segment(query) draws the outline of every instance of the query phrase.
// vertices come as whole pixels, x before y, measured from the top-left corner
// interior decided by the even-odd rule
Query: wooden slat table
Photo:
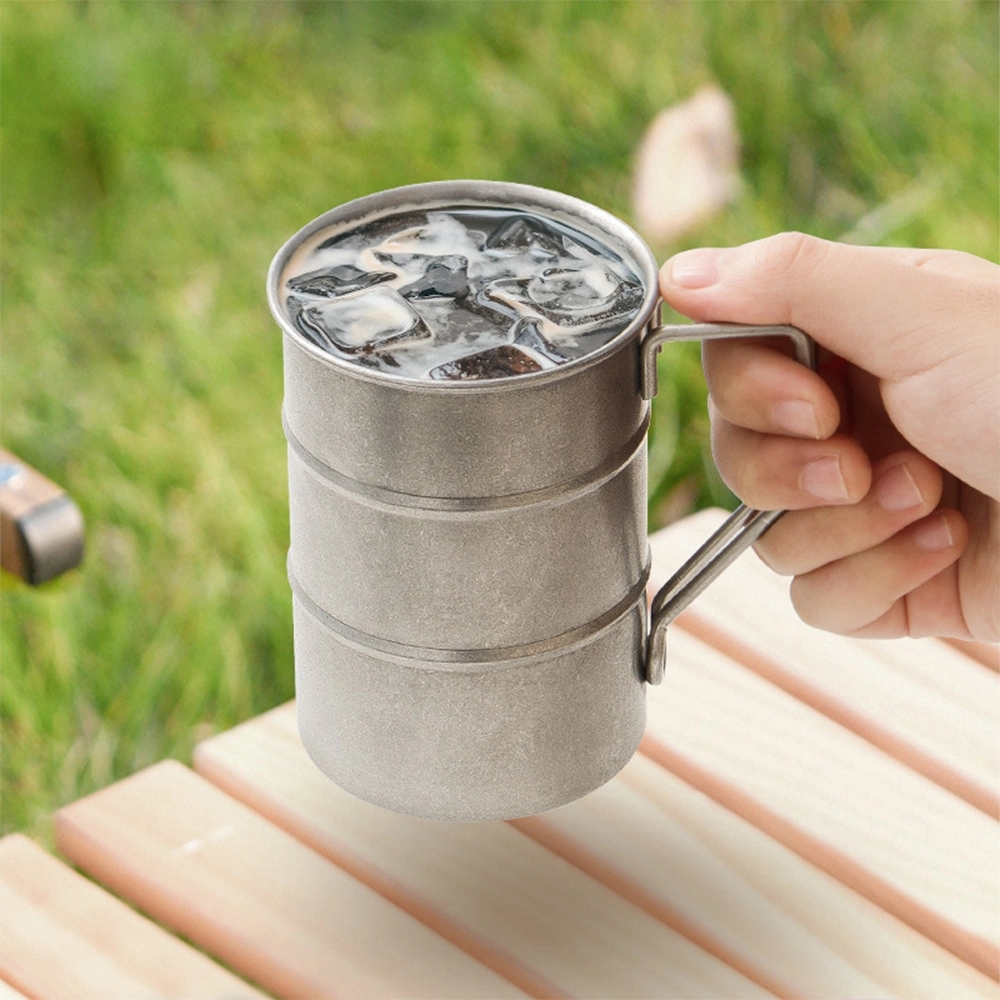
[[[192,769],[167,760],[67,807],[57,813],[57,848],[93,882],[17,834],[0,842],[0,997],[127,999],[142,997],[622,997],[998,998],[1000,897],[1000,680],[989,648],[968,652],[935,640],[867,643],[817,633],[797,621],[784,583],[748,554],[718,580],[672,628],[666,682],[649,691],[649,725],[640,752],[615,780],[584,799],[542,815],[508,823],[446,824],[399,816],[359,801],[329,782],[309,761],[297,737],[293,705],[286,705],[199,745]],[[663,579],[723,516],[714,510],[688,519],[653,537],[655,575]]]

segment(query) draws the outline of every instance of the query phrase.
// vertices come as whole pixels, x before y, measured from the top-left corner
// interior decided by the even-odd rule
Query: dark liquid
[[[314,238],[312,248],[297,253],[283,275],[287,317],[306,338],[333,355],[374,369],[411,378],[443,380],[491,379],[531,373],[555,367],[596,350],[622,331],[638,312],[645,294],[640,280],[621,257],[586,234],[554,220],[520,210],[456,207],[386,216],[347,232]]]

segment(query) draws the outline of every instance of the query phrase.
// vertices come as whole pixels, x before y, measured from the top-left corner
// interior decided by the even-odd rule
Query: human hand
[[[777,572],[795,576],[790,593],[803,620],[828,631],[870,638],[936,635],[991,641],[1000,639],[1000,266],[957,251],[856,247],[788,233],[733,248],[688,250],[666,261],[659,277],[664,300],[694,320],[794,325],[813,336],[820,348],[819,374],[807,370],[775,345],[758,340],[706,342],[704,348],[715,458],[723,479],[749,506],[789,511],[756,543],[758,554]]]

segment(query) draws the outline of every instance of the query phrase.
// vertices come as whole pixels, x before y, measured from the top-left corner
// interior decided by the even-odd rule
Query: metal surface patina
[[[658,349],[666,341],[782,333],[793,337],[800,360],[810,364],[809,339],[788,327],[659,326],[656,260],[641,239],[621,221],[588,203],[544,189],[500,182],[453,181],[408,186],[365,197],[330,211],[305,227],[277,253],[268,276],[268,302],[283,332],[291,539],[288,568],[294,595],[295,665],[300,734],[312,759],[331,779],[360,797],[396,811],[438,819],[491,820],[537,813],[580,797],[610,779],[632,757],[645,727],[644,684],[662,679],[666,626],[683,607],[781,514],[740,509],[654,600],[652,636],[647,615],[646,434]],[[554,367],[506,377],[449,381],[409,378],[336,357],[302,334],[287,312],[285,283],[290,259],[316,233],[345,231],[396,213],[456,206],[526,210],[583,232],[621,258],[642,283],[642,303],[622,329],[595,350]]]

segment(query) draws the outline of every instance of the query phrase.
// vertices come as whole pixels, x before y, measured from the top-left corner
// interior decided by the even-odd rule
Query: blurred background
[[[87,551],[82,568],[36,590],[4,574],[0,588],[0,708],[2,712],[2,827],[48,840],[51,809],[169,754],[186,760],[195,741],[293,696],[290,601],[285,575],[287,524],[280,337],[264,302],[264,275],[273,253],[298,227],[338,203],[387,187],[434,179],[475,177],[527,182],[585,198],[636,224],[631,195],[636,150],[655,115],[712,83],[732,99],[741,148],[739,188],[731,204],[679,238],[651,241],[660,260],[684,246],[735,244],[788,229],[865,243],[951,247],[998,259],[998,4],[993,0],[903,2],[690,2],[535,0],[503,2],[22,2],[0,3],[0,266],[2,270],[2,443],[67,488],[87,519]],[[651,440],[650,527],[702,506],[734,503],[712,470],[698,349],[684,344],[663,355]]]

